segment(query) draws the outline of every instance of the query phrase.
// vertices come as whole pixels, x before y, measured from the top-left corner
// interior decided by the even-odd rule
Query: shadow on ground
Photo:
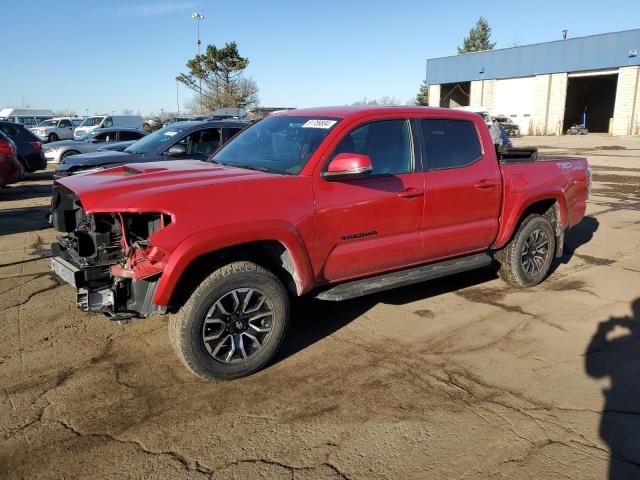
[[[48,221],[49,210],[49,206],[34,206],[28,207],[0,210],[0,236],[40,230],[50,228]]]
[[[282,360],[304,349],[339,330],[371,309],[378,303],[401,305],[438,296],[447,293],[482,284],[497,278],[497,264],[487,268],[471,271],[381,293],[342,302],[326,302],[317,300],[311,297],[303,297],[296,300],[291,317],[293,319],[287,339],[276,361]],[[592,217],[585,217],[581,223],[566,233],[564,255],[553,263],[550,274],[554,272],[560,265],[568,263],[580,247],[590,241],[600,225],[598,220]],[[426,310],[419,313],[427,316],[431,313]],[[591,261],[599,260],[588,257]]]
[[[395,305],[402,305],[429,298],[484,283],[497,278],[497,266],[486,268],[450,276],[363,297],[340,302],[321,301],[309,296],[296,299],[291,317],[292,323],[284,345],[279,354],[276,363],[310,346],[344,327],[380,303]],[[429,316],[429,311],[420,311],[425,316]]]
[[[610,450],[609,480],[624,480],[640,478],[640,297],[632,303],[633,316],[621,317],[612,317],[600,323],[585,353],[585,368],[588,374],[595,378],[609,377],[611,384],[610,388],[603,390],[605,401],[601,417],[600,432],[601,437]]]

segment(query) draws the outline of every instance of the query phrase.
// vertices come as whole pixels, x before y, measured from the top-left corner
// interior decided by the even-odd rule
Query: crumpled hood
[[[194,160],[181,160],[130,164],[89,173],[82,173],[60,179],[56,182],[76,192],[86,212],[141,211],[146,211],[146,200],[150,204],[160,206],[164,203],[162,199],[169,196],[174,197],[182,191],[203,189],[202,202],[209,202],[213,200],[206,197],[206,192],[219,185],[233,183],[237,185],[238,181],[278,178],[283,176],[278,175]],[[170,204],[164,208],[170,210]]]

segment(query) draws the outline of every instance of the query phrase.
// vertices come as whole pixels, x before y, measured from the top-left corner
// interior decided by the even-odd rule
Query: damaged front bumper
[[[86,312],[101,313],[115,320],[123,320],[136,317],[143,318],[155,314],[165,314],[167,308],[154,304],[153,299],[157,285],[157,279],[134,280],[130,278],[111,276],[109,283],[96,284],[96,272],[91,268],[82,268],[73,261],[61,248],[59,243],[53,243],[52,250],[51,269],[56,275],[76,289],[76,304],[79,309]]]
[[[55,184],[52,202],[52,224],[58,232],[57,240],[51,247],[52,254],[51,269],[60,278],[76,288],[76,300],[78,308],[84,311],[102,313],[116,320],[124,320],[134,317],[145,317],[155,314],[166,313],[167,307],[156,305],[153,300],[158,282],[166,264],[164,252],[152,245],[148,237],[171,221],[168,216],[161,214],[136,214],[114,213],[87,214],[78,198],[71,190]]]

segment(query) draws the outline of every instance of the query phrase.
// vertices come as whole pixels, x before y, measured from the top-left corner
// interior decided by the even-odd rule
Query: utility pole
[[[179,83],[177,79],[176,80],[176,95],[177,113],[178,117],[180,115],[180,111],[179,94]]]
[[[192,15],[192,19],[196,20],[197,26],[197,50],[199,56],[201,52],[200,27],[200,20],[202,20],[206,17],[200,12],[194,12]],[[200,114],[204,113],[203,110],[202,86],[202,80],[200,77],[199,82],[199,92]]]

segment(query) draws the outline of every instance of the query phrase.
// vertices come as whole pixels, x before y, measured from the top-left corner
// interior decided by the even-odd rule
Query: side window
[[[412,171],[411,136],[408,120],[385,120],[369,123],[358,127],[343,138],[334,151],[334,155],[340,153],[355,153],[368,155],[371,159],[373,168],[372,175],[383,175],[408,173]]]
[[[111,142],[116,141],[116,132],[105,132],[94,136],[94,141],[99,142]]]
[[[464,167],[473,163],[482,157],[482,149],[474,123],[470,121],[462,120],[438,119],[423,119],[421,123],[426,157],[426,164],[429,170]]]
[[[68,120],[61,120],[59,124],[59,128],[66,128],[71,127],[71,122]]]
[[[25,125],[33,126],[37,125],[37,121],[36,121],[35,117],[19,117],[18,119],[19,123],[21,123]]]
[[[6,135],[12,139],[16,139],[17,138],[19,134],[19,130],[15,127],[11,125],[4,124],[0,124],[0,131],[1,131]]]
[[[120,138],[119,136],[120,141],[126,141],[137,140],[141,138],[142,136],[140,133],[131,131],[120,131]]]
[[[112,117],[107,117],[102,124],[101,128],[109,128],[113,126],[113,121]]]
[[[193,154],[208,156],[212,154],[218,147],[221,138],[220,129],[216,128],[201,130],[194,132],[183,139],[178,143],[185,146],[187,150],[187,155],[195,155]]]

